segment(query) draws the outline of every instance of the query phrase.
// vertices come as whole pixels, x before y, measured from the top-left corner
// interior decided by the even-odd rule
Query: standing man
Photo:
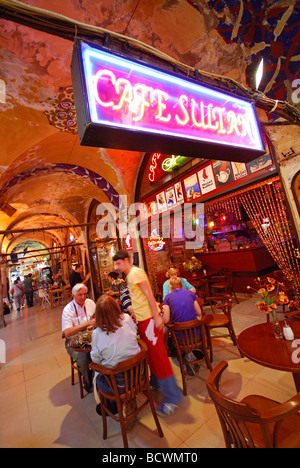
[[[65,347],[68,353],[76,362],[84,380],[84,387],[87,392],[91,392],[93,387],[92,382],[92,374],[89,368],[89,364],[91,363],[90,353],[80,352],[76,352],[68,347],[71,337],[90,327],[95,327],[95,308],[96,306],[93,300],[87,298],[87,287],[83,284],[77,283],[72,289],[73,300],[68,304],[65,307],[62,314],[62,329],[63,335],[66,339]]]
[[[78,264],[75,266],[75,270],[71,273],[69,278],[71,290],[74,286],[79,283],[82,284],[86,284],[89,279],[91,275],[89,272],[83,279],[84,269],[83,271],[83,266],[82,264]]]
[[[117,268],[120,272],[127,274],[127,282],[133,309],[138,323],[138,331],[141,338],[147,344],[148,350],[148,359],[151,372],[152,383],[157,385],[161,390],[164,396],[164,400],[156,410],[161,414],[167,415],[174,412],[183,397],[175,379],[172,367],[164,344],[163,329],[164,324],[150,286],[149,280],[146,274],[142,269],[132,265],[127,251],[119,251],[113,258]]]
[[[25,293],[26,299],[27,307],[30,308],[33,306],[33,288],[35,285],[34,281],[32,277],[32,274],[31,273],[25,277],[24,282]]]

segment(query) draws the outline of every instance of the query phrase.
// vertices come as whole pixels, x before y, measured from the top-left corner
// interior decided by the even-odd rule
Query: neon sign
[[[265,152],[264,146],[253,104],[245,100],[203,86],[194,81],[187,80],[93,47],[79,40],[75,45],[72,62],[72,74],[80,142],[84,145],[120,148],[154,152],[158,150],[166,154],[179,153],[195,157],[208,156],[211,152],[215,159],[249,161]]]
[[[148,243],[149,250],[150,249],[154,251],[158,251],[163,250],[164,247],[166,243],[161,236],[154,237],[150,236]]]

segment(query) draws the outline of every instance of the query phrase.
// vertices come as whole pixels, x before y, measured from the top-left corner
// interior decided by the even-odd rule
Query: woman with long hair
[[[106,367],[111,368],[118,364],[119,362],[129,358],[137,354],[140,350],[137,339],[137,327],[130,315],[123,313],[115,300],[110,295],[103,295],[98,300],[96,304],[96,327],[92,335],[92,344],[91,357],[92,361]],[[100,373],[96,379],[97,386],[105,393],[111,394],[111,390],[105,378]],[[117,383],[121,394],[124,386],[123,374],[117,377]]]

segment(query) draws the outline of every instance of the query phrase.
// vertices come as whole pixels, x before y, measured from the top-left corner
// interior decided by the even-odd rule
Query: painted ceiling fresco
[[[249,63],[261,57],[264,59],[264,75],[260,88],[269,98],[280,100],[286,100],[291,90],[292,81],[300,77],[300,3],[296,1],[268,0],[208,0],[208,5],[215,14],[218,20],[217,30],[227,43],[243,43],[250,51]]]
[[[90,203],[95,199],[101,202],[110,201],[115,205],[119,194],[127,194],[134,201],[135,188],[144,153],[102,148],[79,147],[72,82],[70,71],[73,42],[0,17],[0,137],[1,143],[0,166],[0,230],[5,229],[13,223],[14,227],[22,226],[26,217],[37,225],[50,223],[51,216],[45,216],[47,207],[58,220],[60,215],[71,224],[85,221]],[[299,78],[300,42],[300,2],[295,0],[101,0],[67,0],[50,2],[46,0],[27,0],[19,3],[47,10],[85,24],[104,28],[145,43],[186,65],[208,72],[229,77],[245,85],[245,68],[250,61],[262,56],[266,63],[264,79],[261,89],[268,97],[281,100],[290,99],[292,80]]]

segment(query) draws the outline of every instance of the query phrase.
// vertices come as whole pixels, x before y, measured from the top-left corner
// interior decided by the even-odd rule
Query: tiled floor
[[[16,448],[21,447],[73,447],[116,448],[123,447],[119,424],[109,419],[107,441],[102,440],[102,422],[95,410],[95,402],[92,393],[80,400],[78,385],[71,387],[69,358],[65,350],[61,334],[61,308],[41,310],[38,305],[31,309],[25,309],[19,316],[15,311],[6,317],[7,327],[0,330],[0,338],[6,342],[6,365],[0,364],[0,447]],[[147,408],[141,415],[140,421],[134,424],[128,433],[130,447],[165,448],[196,448],[207,447],[220,448],[224,446],[221,430],[214,407],[208,397],[205,382],[209,372],[203,364],[199,372],[195,377],[187,377],[188,393],[183,403],[174,414],[160,419],[165,436],[161,439],[156,432],[151,413]],[[246,359],[242,359],[237,350],[228,339],[214,339],[214,365],[223,359],[230,363],[224,377],[223,391],[232,398],[239,399],[248,394],[258,393],[282,402],[293,396],[296,392],[291,374],[264,368]],[[247,327],[265,320],[264,314],[255,308],[255,298],[248,298],[240,296],[241,303],[233,306],[233,320],[237,334]],[[180,371],[176,361],[172,360],[177,381],[181,387]]]

